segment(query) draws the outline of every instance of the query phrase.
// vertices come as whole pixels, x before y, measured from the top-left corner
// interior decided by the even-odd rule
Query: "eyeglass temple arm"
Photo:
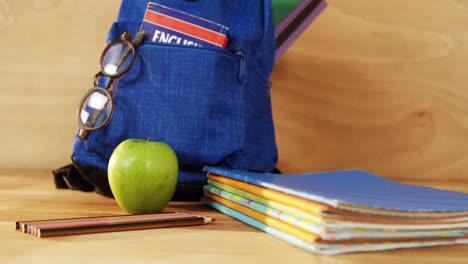
[[[131,42],[135,48],[136,47],[137,47],[143,42],[145,34],[144,30],[141,30],[137,32],[134,38]],[[132,50],[133,49],[127,48],[123,55],[118,62],[116,66],[118,68],[122,65],[125,60],[129,55]]]
[[[145,31],[143,30],[141,30],[137,32],[133,40],[132,39],[132,44],[136,47],[137,47],[143,42],[145,35]]]

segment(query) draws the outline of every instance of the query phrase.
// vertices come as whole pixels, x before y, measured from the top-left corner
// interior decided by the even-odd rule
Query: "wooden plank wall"
[[[285,172],[302,172],[347,169],[361,169],[394,179],[433,179],[467,180],[468,156],[468,1],[454,0],[375,1],[371,0],[329,0],[329,6],[276,65],[272,77],[272,98],[277,140],[280,155],[279,166]],[[82,94],[91,87],[100,53],[105,44],[106,33],[117,13],[119,0],[81,1],[44,0],[26,1],[0,0],[0,123],[0,168],[21,169],[52,169],[68,162],[76,126],[75,110]]]

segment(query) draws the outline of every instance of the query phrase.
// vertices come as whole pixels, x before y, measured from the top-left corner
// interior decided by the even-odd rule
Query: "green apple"
[[[149,140],[131,139],[127,139],[118,145],[110,157],[108,168],[108,177],[111,190],[119,206],[128,212],[137,214],[142,213],[153,213],[161,211],[169,202],[174,194],[178,178],[178,163],[176,155],[174,151],[168,144],[161,142],[153,142]]]

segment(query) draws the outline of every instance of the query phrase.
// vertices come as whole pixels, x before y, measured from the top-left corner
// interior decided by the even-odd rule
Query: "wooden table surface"
[[[0,242],[0,263],[68,263],[150,263],[154,262],[161,263],[295,263],[377,263],[381,264],[392,263],[468,263],[468,246],[459,246],[351,254],[336,256],[320,256],[292,246],[270,235],[257,230],[230,217],[219,213],[200,203],[170,203],[167,210],[192,212],[217,218],[214,223],[205,226],[159,229],[48,238],[38,238],[15,231],[15,221],[52,218],[110,215],[124,213],[113,200],[94,193],[86,193],[75,191],[55,189],[50,171],[2,171],[0,175],[0,231],[2,235]],[[419,184],[453,190],[468,192],[468,182],[419,182]]]

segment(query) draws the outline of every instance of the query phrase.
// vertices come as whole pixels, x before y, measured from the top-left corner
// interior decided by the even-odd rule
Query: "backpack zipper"
[[[241,84],[246,84],[247,82],[247,70],[246,59],[245,54],[240,50],[236,50],[235,53],[239,59],[239,73],[238,77]]]

